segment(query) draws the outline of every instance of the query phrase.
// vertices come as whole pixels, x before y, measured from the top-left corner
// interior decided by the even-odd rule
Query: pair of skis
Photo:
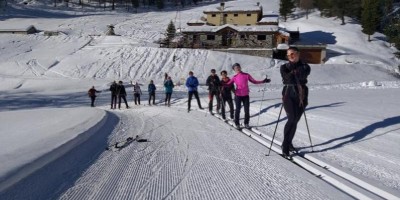
[[[138,142],[148,142],[148,140],[146,139],[139,138],[139,134],[138,136],[137,134],[135,138],[131,137],[129,137],[122,141],[118,141],[106,147],[105,150],[120,150],[126,147],[135,141]]]

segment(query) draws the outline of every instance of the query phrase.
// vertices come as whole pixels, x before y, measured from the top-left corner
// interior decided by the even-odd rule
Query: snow
[[[183,84],[189,71],[193,71],[201,83],[199,90],[202,106],[207,108],[208,100],[205,82],[211,69],[226,70],[232,76],[231,65],[237,62],[258,81],[267,75],[272,80],[269,85],[250,85],[250,124],[272,138],[281,105],[281,80],[279,68],[285,61],[197,49],[172,49],[160,48],[153,42],[159,39],[171,20],[185,26],[188,19],[201,19],[204,10],[218,8],[219,2],[208,2],[198,7],[189,7],[178,14],[174,8],[161,12],[146,9],[132,14],[119,7],[114,12],[72,6],[64,10],[31,0],[28,5],[11,3],[6,16],[0,16],[0,26],[4,28],[35,26],[39,30],[60,31],[59,36],[46,36],[42,33],[27,35],[0,35],[0,174],[0,199],[297,199],[352,199],[347,194],[273,153],[268,157],[264,156],[268,149],[204,111],[198,111],[196,102],[192,101],[193,112],[187,113],[187,92]],[[310,155],[400,198],[400,153],[397,149],[400,134],[399,99],[399,61],[393,54],[396,50],[383,40],[384,35],[376,33],[368,43],[358,23],[350,22],[342,26],[340,20],[332,18],[321,18],[318,13],[311,13],[308,20],[299,14],[285,22],[280,22],[280,26],[290,30],[300,30],[302,42],[319,42],[327,44],[327,61],[323,64],[311,65],[309,105],[306,112],[315,152],[310,152],[310,144],[304,117],[300,121],[293,145]],[[109,84],[115,80],[122,80],[125,84],[131,109],[110,110]],[[163,106],[164,93],[162,86],[164,73],[168,73],[176,84],[170,107]],[[144,143],[134,142],[119,151],[106,151],[104,147],[137,135],[149,141]],[[157,87],[156,101],[161,103],[157,106],[147,106],[147,84],[153,79]],[[142,106],[134,106],[130,81],[142,83]],[[279,0],[262,0],[261,4],[265,13],[278,13]],[[91,109],[87,91],[92,85],[99,91],[95,107]],[[286,117],[283,111],[275,139],[280,142]],[[114,24],[117,36],[105,36],[108,24]],[[238,3],[258,2],[251,0]]]

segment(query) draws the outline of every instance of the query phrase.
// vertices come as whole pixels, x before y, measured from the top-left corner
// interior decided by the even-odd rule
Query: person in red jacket
[[[96,98],[96,93],[101,93],[101,91],[96,90],[94,86],[93,85],[91,89],[89,89],[88,94],[89,98],[90,96],[91,102],[91,107],[94,107],[94,103]]]
[[[269,83],[271,79],[265,78],[264,80],[260,81],[254,79],[250,74],[242,72],[241,67],[239,63],[235,63],[232,67],[236,73],[236,75],[227,83],[225,84],[230,85],[234,83],[235,83],[236,87],[235,94],[236,95],[235,100],[235,108],[236,106],[235,115],[235,119],[234,119],[236,128],[237,127],[238,129],[240,126],[239,120],[241,107],[243,102],[245,115],[244,124],[245,128],[250,128],[249,123],[250,117],[249,110],[250,104],[249,95],[249,91],[248,82],[255,84]]]

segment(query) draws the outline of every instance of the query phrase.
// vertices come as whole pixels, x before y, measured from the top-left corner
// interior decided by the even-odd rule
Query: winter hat
[[[239,63],[236,63],[232,65],[232,69],[234,69],[236,67],[242,68],[241,67]]]

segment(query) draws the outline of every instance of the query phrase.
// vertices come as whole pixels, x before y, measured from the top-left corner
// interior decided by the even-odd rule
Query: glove
[[[266,78],[262,81],[265,83],[269,83],[271,80],[267,78]]]

